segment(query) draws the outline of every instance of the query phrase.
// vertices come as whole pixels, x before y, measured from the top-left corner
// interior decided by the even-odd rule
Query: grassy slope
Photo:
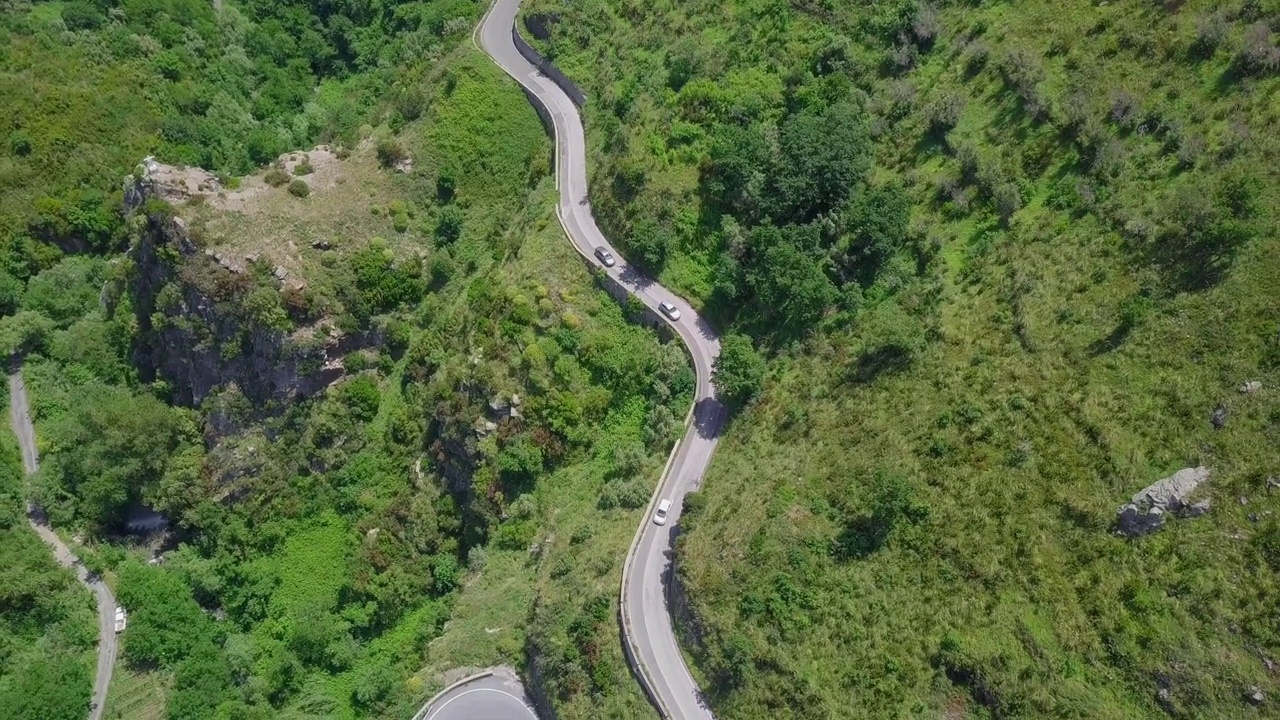
[[[727,88],[754,78],[766,103],[788,61],[808,56],[828,33],[847,36],[879,126],[877,177],[903,181],[916,200],[914,225],[937,249],[926,269],[896,292],[896,306],[868,304],[857,330],[832,332],[778,358],[764,397],[735,421],[707,478],[705,504],[681,548],[681,564],[709,642],[697,662],[708,674],[732,665],[742,672],[740,685],[722,684],[714,700],[721,717],[936,717],[940,712],[1013,717],[1145,717],[1159,714],[1156,689],[1168,686],[1174,716],[1249,717],[1242,693],[1250,685],[1278,691],[1262,660],[1280,652],[1273,612],[1278,580],[1257,549],[1280,504],[1264,491],[1280,429],[1276,390],[1242,397],[1234,389],[1247,378],[1277,386],[1276,294],[1280,284],[1280,242],[1274,237],[1277,82],[1233,79],[1230,66],[1240,24],[1217,53],[1202,59],[1190,51],[1196,21],[1213,3],[1189,3],[1176,15],[1135,3],[1018,3],[942,10],[940,40],[903,79],[877,73],[883,48],[860,45],[864,9],[835,8],[822,19],[776,7],[771,26],[752,3],[656,5],[603,1],[567,11],[550,48],[598,101],[588,113],[602,179],[620,162],[638,163],[648,175],[638,200],[618,209],[615,229],[665,203],[674,217],[697,217],[696,170],[699,146],[677,151],[664,141],[682,121],[676,95],[664,87],[666,59],[696,44],[708,75]],[[1140,243],[1120,232],[1129,220],[1154,218],[1169,188],[1234,165],[1262,180],[1260,235],[1239,254],[1226,278],[1204,290],[1189,289],[1135,249]],[[1115,508],[1137,489],[1175,469],[1202,463],[1214,469],[1212,514],[1137,542],[1108,533]],[[1101,180],[1053,124],[1031,119],[995,66],[1014,49],[1024,49],[1044,64],[1040,91],[1056,112],[1082,102],[1122,150],[1119,166]],[[970,211],[936,201],[938,176],[959,174],[953,149],[967,144],[1012,164],[1023,185],[1025,206],[1004,230],[979,192]],[[899,524],[882,548],[862,558],[840,558],[830,548],[867,506],[876,474],[902,475],[926,518]],[[877,324],[923,323],[932,340],[912,367],[875,377],[859,373],[859,358]],[[1138,96],[1148,119],[1174,121],[1205,147],[1187,166],[1159,133],[1124,129],[1111,113],[1121,89]],[[688,223],[679,253],[663,277],[699,298],[699,253],[715,239]],[[931,106],[950,92],[967,99],[957,127],[943,142],[926,136]],[[1102,200],[1061,211],[1048,204],[1065,179],[1097,183]],[[601,140],[614,130],[606,107],[628,91],[635,97],[623,119],[627,151]],[[1151,310],[1126,332],[1122,310],[1146,287]],[[1213,432],[1207,418],[1220,401],[1231,411],[1227,428]],[[991,60],[972,74],[964,68],[980,44]]]

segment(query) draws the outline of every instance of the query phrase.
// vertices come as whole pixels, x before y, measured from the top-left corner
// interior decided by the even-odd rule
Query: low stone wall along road
[[[538,720],[537,716],[524,700],[524,692],[518,681],[501,673],[494,673],[458,684],[439,695],[415,720]]]

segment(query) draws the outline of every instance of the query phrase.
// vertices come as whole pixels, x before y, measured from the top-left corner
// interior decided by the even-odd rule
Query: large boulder
[[[1185,468],[1171,476],[1160,480],[1145,488],[1133,496],[1130,502],[1120,507],[1118,511],[1117,528],[1119,533],[1126,536],[1144,535],[1159,529],[1169,514],[1187,517],[1193,517],[1204,514],[1210,508],[1208,499],[1192,503],[1191,498],[1200,485],[1208,481],[1211,472],[1206,467]]]

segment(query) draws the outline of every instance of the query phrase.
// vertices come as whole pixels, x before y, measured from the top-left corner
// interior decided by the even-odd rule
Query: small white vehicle
[[[123,607],[117,606],[114,617],[114,632],[118,634],[122,632],[126,629],[127,621],[126,613]]]
[[[664,301],[659,303],[659,310],[670,320],[674,322],[679,320],[681,316],[679,309],[674,304]]]
[[[614,267],[616,264],[616,260],[610,251],[603,247],[597,247],[594,252],[597,257],[605,267]]]
[[[653,522],[660,526],[665,525],[672,503],[671,499],[664,499],[660,501],[653,517]]]

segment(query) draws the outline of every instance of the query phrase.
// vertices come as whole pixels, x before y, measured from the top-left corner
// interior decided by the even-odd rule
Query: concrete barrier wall
[[[586,95],[567,76],[528,44],[518,32],[517,26],[513,25],[512,30],[513,41],[519,53],[543,74],[557,84],[566,94],[576,106],[581,107],[586,103]]]

